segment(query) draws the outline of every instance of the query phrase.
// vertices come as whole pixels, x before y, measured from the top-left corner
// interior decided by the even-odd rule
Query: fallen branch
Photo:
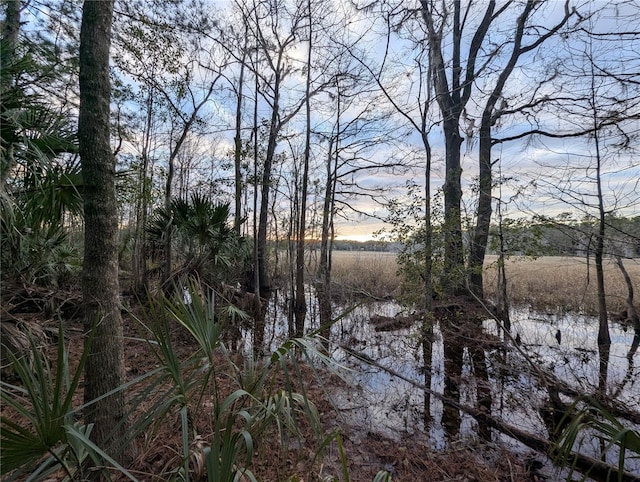
[[[422,313],[403,316],[399,314],[392,317],[373,314],[370,318],[371,325],[374,325],[374,330],[378,332],[383,331],[393,331],[408,328],[410,328],[414,323],[422,318]]]
[[[539,384],[546,389],[550,396],[553,390],[558,390],[564,394],[576,398],[584,395],[584,391],[580,391],[572,387],[558,378],[552,373],[545,371],[536,363],[532,360],[528,354],[512,336],[510,332],[506,329],[502,321],[495,316],[489,307],[485,305],[483,301],[478,298],[476,300],[480,305],[485,307],[486,312],[490,317],[494,319],[504,334],[510,341],[514,350],[518,352],[532,369],[531,373],[535,375]],[[631,410],[626,406],[613,400],[604,399],[596,394],[593,395],[604,408],[617,418],[623,418],[635,424],[640,424],[640,414],[636,411]],[[636,337],[627,357],[630,361],[638,346],[637,338],[640,337],[640,329],[636,329]],[[627,285],[630,291],[627,301],[633,303],[633,288],[627,273]]]

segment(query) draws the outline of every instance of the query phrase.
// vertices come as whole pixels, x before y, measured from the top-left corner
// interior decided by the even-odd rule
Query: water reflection
[[[521,347],[531,357],[534,367],[512,346],[484,350],[472,345],[462,351],[461,364],[455,368],[461,375],[455,387],[463,404],[482,407],[509,424],[546,437],[551,436],[540,408],[548,404],[549,392],[540,385],[536,368],[552,373],[579,393],[596,393],[600,391],[621,400],[629,410],[640,410],[640,390],[638,386],[637,351],[638,339],[615,325],[611,327],[612,344],[608,352],[597,351],[597,320],[582,316],[545,316],[526,310],[514,310],[512,314],[512,333],[520,333]],[[361,395],[358,399],[363,414],[359,418],[362,427],[392,436],[400,431],[424,434],[435,448],[445,447],[447,435],[458,433],[463,437],[494,438],[508,444],[515,444],[508,437],[490,432],[488,428],[477,424],[473,418],[453,409],[447,414],[439,398],[432,397],[427,426],[420,422],[424,420],[424,399],[416,385],[394,377],[342,354],[344,361],[355,368],[353,376]],[[424,374],[420,348],[406,342],[419,336],[417,327],[390,333],[375,333],[366,321],[369,312],[344,322],[341,331],[370,342],[360,346],[363,351],[383,365],[397,371],[410,379],[422,382]],[[438,393],[445,393],[446,383],[445,372],[446,344],[442,331],[437,324],[434,328],[430,374],[431,389]],[[582,443],[593,456],[600,453],[600,444],[595,441]],[[495,323],[487,321],[484,328],[491,333],[495,329]],[[558,328],[563,334],[560,345],[555,336]],[[615,451],[607,457],[615,464]],[[628,468],[640,469],[637,461]],[[374,313],[378,308],[374,305],[368,309]],[[338,348],[334,356],[342,357]],[[389,310],[391,305],[385,304],[384,309]]]
[[[621,326],[611,324],[612,343],[607,353],[597,348],[598,319],[579,315],[542,314],[528,310],[511,310],[511,336],[519,341],[489,346],[470,343],[477,337],[472,333],[451,335],[436,322],[424,347],[420,321],[405,329],[387,332],[376,332],[370,321],[372,315],[393,316],[402,311],[400,306],[387,302],[358,306],[333,325],[331,333],[331,354],[340,363],[350,368],[348,388],[334,392],[335,404],[352,425],[392,437],[402,432],[424,437],[435,448],[445,448],[448,436],[492,438],[517,450],[523,450],[522,446],[505,436],[478,426],[474,418],[455,409],[447,410],[438,396],[424,397],[424,389],[449,396],[463,404],[485,410],[504,422],[535,434],[550,437],[541,408],[549,404],[549,392],[540,382],[542,373],[548,373],[578,394],[606,394],[630,410],[640,411],[638,352],[640,336],[625,332]],[[266,327],[265,338],[274,346],[286,338],[286,321],[274,316]],[[510,336],[497,327],[495,321],[487,320],[483,325],[484,331],[497,339]],[[582,450],[597,456],[601,451],[596,439],[583,442]],[[282,300],[272,299],[269,312],[286,312]],[[628,469],[640,472],[640,462],[628,460]],[[311,317],[308,321],[310,329],[318,328],[318,322]],[[427,364],[423,360],[423,353],[431,354]],[[615,451],[606,457],[615,463]],[[570,402],[559,394],[560,403]],[[556,335],[559,329],[562,336],[559,344]],[[365,361],[353,354],[363,354]]]

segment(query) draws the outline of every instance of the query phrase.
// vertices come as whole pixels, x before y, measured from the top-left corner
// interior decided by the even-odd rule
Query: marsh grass
[[[573,257],[542,257],[537,259],[517,258],[508,259],[505,266],[507,275],[509,296],[513,305],[529,305],[537,310],[573,311],[596,315],[598,307],[596,275],[595,266],[592,259]],[[609,312],[619,312],[624,309],[627,295],[627,287],[620,271],[613,259],[606,259],[604,263],[605,289],[607,296],[607,308]],[[489,297],[495,296],[497,273],[497,258],[493,256],[487,259],[485,281],[485,294]],[[624,260],[625,267],[628,271],[637,294],[640,283],[640,259]]]
[[[396,253],[361,251],[335,251],[333,255],[332,278],[334,289],[337,295],[351,293],[357,296],[365,296],[377,299],[390,299],[396,297],[399,293],[401,282],[396,261]]]
[[[541,257],[536,259],[519,257],[506,260],[506,269],[510,301],[513,306],[528,305],[537,310],[566,311],[574,311],[589,314],[597,314],[597,292],[595,266],[592,257],[588,263],[586,258],[570,257]],[[333,255],[333,265],[332,278],[337,290],[365,295],[370,294],[377,299],[385,299],[399,296],[401,288],[401,278],[394,253],[359,251],[335,251]],[[607,307],[610,314],[624,310],[627,294],[627,287],[614,259],[606,259],[604,267],[605,271],[605,288],[607,295]],[[489,298],[495,297],[497,284],[497,256],[488,256],[485,265],[485,295]],[[624,264],[632,280],[634,286],[636,297],[640,297],[640,259],[624,260]]]

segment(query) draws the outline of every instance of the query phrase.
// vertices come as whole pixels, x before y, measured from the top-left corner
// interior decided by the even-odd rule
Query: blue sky
[[[506,86],[504,97],[509,106],[522,104],[543,77],[550,78],[554,69],[575,73],[583,64],[578,60],[587,47],[591,48],[600,65],[608,66],[621,75],[636,74],[629,78],[637,83],[624,92],[610,82],[598,84],[598,94],[606,98],[638,95],[640,83],[640,36],[623,34],[637,29],[640,7],[636,2],[623,2],[619,8],[611,7],[614,2],[585,0],[571,3],[584,14],[597,13],[590,27],[601,32],[620,32],[619,36],[608,36],[590,46],[562,38],[545,44],[544,48],[526,55]],[[572,186],[586,194],[593,192],[593,183],[577,181],[592,175],[594,160],[594,139],[583,138],[563,140],[538,137],[497,145],[492,153],[502,174],[511,180],[501,188],[503,199],[509,199],[520,188],[525,194],[506,206],[508,216],[527,216],[542,212],[552,215],[573,209],[561,196],[562,187]],[[419,136],[415,134],[379,144],[361,153],[372,160],[400,159],[417,167],[406,172],[362,171],[356,176],[362,186],[386,188],[373,201],[365,198],[354,198],[347,200],[359,210],[376,216],[372,218],[351,212],[346,220],[336,219],[338,238],[366,239],[386,226],[377,218],[385,216],[384,202],[391,198],[402,198],[406,193],[406,182],[424,184],[424,160]],[[637,181],[640,177],[640,157],[637,152],[638,140],[634,138],[627,150],[614,149],[612,145],[620,137],[606,136],[601,139],[605,193],[608,208],[617,209],[624,215],[640,215],[640,206]],[[389,71],[383,78],[384,84],[397,90],[394,98],[413,118],[417,119],[416,94],[420,79],[415,66],[421,52],[411,46],[411,39],[424,38],[424,25],[409,23],[391,38]],[[347,22],[334,32],[332,37],[359,38],[355,58],[347,59],[353,68],[362,60],[376,72],[387,44],[379,35],[385,31],[381,16],[374,12],[351,12],[346,15]],[[204,167],[216,159],[227,159],[232,147],[232,133],[235,105],[228,97],[218,96],[206,107],[211,116],[210,123],[197,140],[198,148],[205,156]],[[531,117],[522,116],[506,117],[493,128],[497,137],[529,130],[537,122],[546,129],[566,132],[580,127],[586,120],[570,112],[571,104],[558,108],[549,108]],[[466,206],[472,209],[474,197],[470,190],[477,171],[477,132],[473,131],[471,143],[463,143],[462,174]],[[433,151],[432,193],[443,185],[443,142],[436,106],[430,111],[434,126],[430,135]],[[576,95],[587,87],[585,78],[566,78],[560,75],[540,88],[538,95]],[[477,126],[485,97],[482,91],[496,79],[494,73],[474,81],[474,92],[466,110],[467,117]],[[334,120],[335,106],[325,94],[314,98],[313,111],[314,124],[328,130]],[[291,73],[285,85],[283,103],[289,106],[300,101],[303,88],[303,71]],[[537,16],[537,24],[543,27],[550,25],[563,13],[564,1],[547,1]],[[512,34],[515,18],[521,7],[520,2],[514,2],[517,9],[507,14],[497,29],[491,31],[490,41],[498,43]],[[403,134],[406,119],[389,113],[381,130],[390,134]],[[372,99],[373,93],[361,96],[343,115],[343,122],[357,116]],[[300,68],[306,56],[305,42],[299,38],[289,56],[293,68]],[[302,141],[303,111],[289,126],[288,133],[294,133],[291,143],[297,148]],[[250,128],[253,86],[246,85],[245,131]],[[314,162],[318,170],[313,178],[322,181],[323,146],[315,151]],[[487,3],[475,2],[478,10],[469,15],[469,26],[478,20]],[[378,97],[376,107],[391,113],[392,108]],[[231,2],[217,0],[211,2],[215,11]],[[625,127],[640,134],[636,120]],[[472,131],[469,122],[463,122],[463,136]],[[289,152],[288,142],[280,142],[280,152]],[[258,107],[265,117],[269,111],[262,101]],[[639,107],[630,106],[628,114],[638,114]],[[335,0],[340,9],[347,10],[349,5]],[[499,68],[504,57],[488,66]],[[470,36],[464,36],[463,46],[468,45]],[[598,116],[607,115],[604,107]],[[232,68],[228,74],[238,75]]]
[[[502,186],[501,194],[504,202],[514,196],[519,189],[523,190],[517,201],[502,206],[508,216],[519,217],[543,213],[550,216],[569,211],[580,213],[594,209],[571,203],[574,196],[592,203],[595,189],[593,178],[596,163],[594,139],[586,137],[567,139],[556,139],[537,136],[494,146],[493,158],[498,160],[502,175],[510,178],[510,182]],[[505,89],[505,101],[511,106],[523,102],[536,87],[539,78],[553,77],[542,70],[555,68],[561,73],[566,70],[573,78],[558,78],[548,82],[540,91],[539,95],[571,97],[589,89],[588,78],[577,78],[576,69],[584,66],[579,55],[589,48],[599,66],[607,66],[614,71],[624,73],[636,72],[635,81],[640,81],[640,36],[607,36],[606,41],[591,45],[571,41],[571,37],[550,42],[539,52],[533,52],[522,59],[522,68],[517,68]],[[638,142],[636,138],[627,149],[618,149],[613,145],[622,139],[611,132],[603,132],[599,138],[605,202],[605,209],[629,216],[640,215],[638,183],[640,168],[637,152]],[[494,136],[498,137],[516,134],[537,127],[553,132],[573,132],[589,124],[591,110],[581,113],[573,105],[565,103],[561,108],[547,108],[533,118],[517,117],[505,120],[494,128]],[[625,15],[638,13],[637,6],[626,4],[623,8],[604,10],[611,6],[611,2],[575,2],[585,16],[589,10],[598,14],[590,24],[591,29],[601,32],[623,32],[635,25]],[[463,143],[462,176],[466,202],[470,205],[474,202],[470,189],[477,171],[477,130],[471,144]],[[432,177],[432,191],[442,187],[443,138],[438,126],[430,137],[435,161]],[[383,227],[380,222],[361,219],[356,223],[344,225],[340,231],[344,237],[365,237],[367,233]],[[597,95],[606,98],[638,95],[637,86],[625,91],[613,83],[598,78],[596,82]],[[540,25],[550,25],[564,10],[563,2],[547,2],[547,9],[539,19]],[[476,85],[476,90],[468,106],[468,117],[477,119],[483,103],[482,85]],[[623,125],[627,132],[640,134],[637,119]],[[601,120],[608,113],[598,105],[595,111]],[[420,183],[424,177],[419,171],[409,176]],[[638,116],[638,106],[631,105],[627,114]],[[421,143],[415,134],[412,139],[415,146]],[[403,47],[398,43],[394,49],[400,53]],[[507,25],[503,34],[510,34]],[[572,194],[562,191],[575,190]]]

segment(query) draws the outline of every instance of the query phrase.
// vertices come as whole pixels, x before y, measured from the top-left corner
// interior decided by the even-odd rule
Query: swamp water
[[[437,397],[430,396],[430,420],[425,424],[424,394],[425,372],[418,323],[408,328],[385,332],[377,332],[371,322],[372,315],[395,316],[402,308],[392,302],[376,302],[356,307],[331,328],[331,355],[344,369],[340,373],[347,382],[345,387],[332,391],[333,401],[345,422],[364,431],[380,433],[389,437],[408,435],[424,438],[436,449],[445,449],[447,437],[442,423],[443,405]],[[520,309],[511,311],[512,337],[518,336],[520,344],[517,348],[511,343],[485,351],[492,398],[492,415],[511,425],[546,438],[549,434],[539,410],[548,398],[547,391],[540,386],[535,370],[543,369],[582,394],[594,394],[598,390],[599,372],[599,359],[596,341],[598,326],[597,318],[571,314],[543,314],[533,311]],[[611,347],[607,379],[606,395],[628,410],[640,413],[640,355],[633,329],[627,329],[616,323],[610,323]],[[429,385],[432,391],[442,394],[444,386],[444,347],[441,331],[435,326]],[[477,382],[474,376],[473,361],[465,349],[460,377],[460,400],[464,405],[475,406]],[[276,298],[270,311],[273,321],[264,338],[274,347],[286,336],[286,312]],[[474,418],[461,412],[460,433],[461,438],[477,437],[477,423]],[[580,451],[595,458],[600,458],[600,441],[594,437],[585,437],[580,444]],[[518,452],[526,453],[530,450],[513,439],[494,431],[492,440]],[[632,473],[640,474],[640,460],[627,457],[625,468]],[[501,334],[494,320],[484,322],[484,331],[497,337]],[[617,465],[617,452],[611,449],[606,455],[607,462]],[[355,358],[354,353],[364,354],[365,360]],[[561,335],[560,344],[557,338],[558,329]],[[312,311],[308,318],[315,319]]]

